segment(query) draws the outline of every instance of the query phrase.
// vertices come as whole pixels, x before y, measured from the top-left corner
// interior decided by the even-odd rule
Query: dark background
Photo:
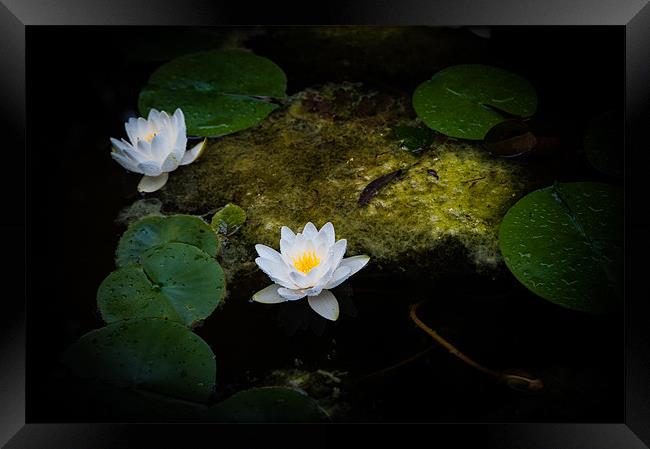
[[[114,220],[120,208],[138,198],[133,194],[138,180],[110,160],[108,136],[123,136],[123,121],[136,113],[137,94],[149,75],[166,56],[147,52],[175,41],[180,55],[184,44],[175,38],[198,32],[218,42],[226,31],[146,28],[30,27],[27,32],[27,108],[28,248],[33,274],[29,277],[27,312],[27,422],[91,421],[107,417],[102,410],[81,410],[57,360],[59,353],[85,332],[102,325],[95,307],[95,293],[100,282],[114,268],[112,254],[119,237]],[[386,403],[369,405],[367,412],[378,414],[388,421],[522,421],[621,422],[623,417],[622,318],[594,319],[530,298],[520,301],[527,293],[518,287],[488,307],[480,293],[480,283],[467,287],[472,307],[448,305],[436,313],[448,319],[436,324],[454,329],[469,352],[498,366],[509,363],[537,366],[546,360],[560,365],[551,374],[562,384],[571,384],[570,393],[561,388],[542,400],[506,390],[435,349],[432,356],[376,384],[357,389],[356,401],[367,405],[378,399]],[[538,119],[549,124],[578,150],[582,130],[596,112],[623,107],[624,70],[624,35],[622,27],[504,27],[494,29],[492,38],[486,42],[475,36],[476,45],[488,45],[481,57],[459,55],[458,62],[486,62],[513,70],[531,81],[537,90],[540,101]],[[370,355],[385,352],[393,362],[411,354],[387,336],[363,335],[350,326],[340,335],[348,337],[349,357],[368,346]],[[296,63],[291,67],[269,54],[274,50],[260,37],[250,42],[257,53],[275,60],[287,73],[290,94],[316,82],[339,81],[331,72],[325,80]],[[558,180],[600,179],[577,150],[557,173]],[[429,75],[419,78],[376,75],[366,80],[370,85],[388,83],[408,92]],[[428,340],[405,320],[403,334],[412,336],[413,353],[427,346]],[[360,310],[383,317],[405,312],[397,307],[380,311]],[[381,281],[370,273],[358,281],[359,289]],[[462,340],[463,326],[478,334],[478,339]],[[219,380],[226,384],[241,375],[233,369]],[[594,371],[579,372],[574,369],[581,362]],[[407,406],[409,397],[419,397],[420,403]],[[374,398],[375,387],[384,392],[384,398]],[[498,323],[501,329],[492,333],[491,323]],[[421,386],[431,384],[431,391],[422,391]],[[368,372],[385,366],[366,366]],[[450,387],[449,376],[459,381]],[[438,368],[431,377],[431,364]],[[122,421],[109,415],[107,420]],[[358,419],[365,419],[360,409]]]

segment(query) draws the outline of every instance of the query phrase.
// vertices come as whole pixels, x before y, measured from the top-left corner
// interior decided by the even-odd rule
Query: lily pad
[[[211,223],[212,228],[217,232],[227,235],[235,230],[245,222],[246,218],[246,212],[239,206],[229,203],[217,212],[213,217]]]
[[[213,407],[210,412],[210,417],[216,421],[237,422],[322,422],[329,421],[328,415],[316,402],[303,392],[294,389],[283,387],[261,387],[239,392]]]
[[[133,388],[148,390],[171,396],[194,401],[207,401],[213,392],[216,373],[215,357],[209,346],[199,337],[180,324],[170,321],[155,319],[138,319],[121,321],[90,332],[83,336],[64,353],[63,360],[75,375],[83,378],[100,380]]]
[[[584,142],[584,147],[587,158],[591,165],[601,172],[611,176],[620,177],[623,172],[624,124],[622,115],[618,114],[614,111],[609,111],[600,115],[593,120],[588,127],[585,133]]]
[[[146,116],[151,108],[173,112],[177,108],[181,108],[185,116],[188,134],[202,136],[219,136],[229,134],[253,126],[262,120],[278,106],[270,102],[270,98],[284,98],[286,94],[286,76],[278,66],[268,59],[243,50],[231,49],[227,50],[214,50],[194,53],[177,58],[163,65],[152,74],[147,85],[141,92],[139,98],[140,113]]]
[[[219,243],[215,234],[211,227],[200,218],[190,215],[174,215],[170,216],[152,216],[141,219],[129,227],[120,239],[116,253],[116,262],[119,267],[134,263],[140,263],[140,256],[148,249],[161,244],[173,242],[184,243],[195,246],[211,256],[216,256]]]
[[[620,188],[600,183],[579,182],[575,183],[557,183],[552,186],[532,192],[517,202],[507,213],[503,219],[499,232],[500,248],[507,266],[518,280],[534,293],[552,302],[571,309],[597,313],[607,312],[619,305],[622,292],[623,224],[622,193]]]
[[[473,140],[482,140],[491,128],[514,115],[518,117],[529,117],[536,111],[537,99],[535,91],[528,81],[515,74],[500,68],[482,65],[456,65],[437,72],[431,79],[419,85],[413,96],[413,106],[418,116],[431,128],[448,136]]]
[[[168,319],[192,326],[212,313],[225,295],[225,274],[215,259],[196,247],[182,243],[169,243],[151,248],[141,255],[141,265],[127,265],[111,273],[100,285],[97,296],[98,306],[104,320],[109,323],[123,319],[153,317]]]
[[[397,126],[391,129],[390,137],[391,137],[401,142],[402,146],[406,149],[412,152],[417,153],[427,148],[434,141],[435,134],[430,128],[423,127]]]

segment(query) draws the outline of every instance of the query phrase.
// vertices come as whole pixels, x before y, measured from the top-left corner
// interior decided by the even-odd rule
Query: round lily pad
[[[101,380],[123,386],[152,391],[179,398],[196,401],[208,401],[213,391],[215,382],[216,366],[214,354],[208,345],[198,336],[180,324],[165,320],[155,319],[138,319],[121,321],[90,332],[83,336],[64,353],[63,360],[75,375],[84,378]]]
[[[146,116],[151,108],[172,112],[177,108],[181,108],[185,116],[188,134],[200,136],[219,136],[232,133],[253,126],[262,120],[278,106],[270,102],[270,98],[284,98],[286,94],[286,76],[278,66],[268,59],[243,50],[231,49],[227,50],[213,50],[194,53],[177,58],[163,65],[152,74],[147,85],[141,92],[139,98],[139,107],[141,114]]]
[[[283,387],[262,387],[239,392],[213,407],[209,413],[210,418],[217,421],[234,422],[322,422],[329,421],[328,415],[316,402],[303,392],[294,389]]]
[[[208,224],[198,217],[189,215],[174,215],[170,216],[152,216],[141,219],[130,226],[120,239],[116,253],[116,262],[119,267],[134,263],[140,263],[140,255],[148,249],[161,244],[173,242],[185,243],[199,248],[212,257],[216,256],[219,243],[213,230]]]
[[[107,323],[124,319],[150,317],[157,317],[179,322],[192,327],[197,321],[207,318],[215,309],[225,294],[225,275],[217,261],[201,250],[193,246],[181,243],[168,243],[151,248],[142,254],[141,265],[127,265],[113,272],[103,281],[98,290],[97,298],[98,306],[103,318]]]
[[[499,234],[500,248],[506,264],[516,278],[531,291],[545,299],[571,309],[596,313],[607,312],[619,305],[622,294],[623,226],[622,192],[620,188],[600,183],[578,182],[574,183],[559,183],[533,192],[518,201],[507,213],[503,219]]]
[[[528,117],[535,113],[537,105],[537,99],[535,91],[528,81],[515,74],[500,68],[482,65],[456,65],[437,72],[431,79],[419,85],[413,96],[413,105],[416,112],[426,125],[435,130],[451,137],[475,140],[482,140],[489,130],[499,123],[513,116]]]
[[[227,235],[235,230],[245,222],[246,218],[246,212],[239,206],[229,203],[217,212],[213,217],[211,221],[211,225],[216,232]]]

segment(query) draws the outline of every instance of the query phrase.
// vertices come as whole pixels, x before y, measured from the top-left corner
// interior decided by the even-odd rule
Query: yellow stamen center
[[[295,268],[301,272],[306,274],[310,272],[314,267],[318,266],[320,262],[320,258],[316,255],[314,251],[307,251],[298,257],[292,257],[293,263]]]
[[[144,137],[144,140],[150,143],[153,139],[157,134],[158,133],[153,132]]]

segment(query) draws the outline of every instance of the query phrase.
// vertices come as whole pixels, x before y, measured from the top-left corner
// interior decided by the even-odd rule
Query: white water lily
[[[305,225],[302,233],[296,234],[284,225],[281,229],[280,252],[259,243],[255,248],[259,255],[255,262],[275,283],[255,294],[252,299],[257,302],[270,304],[301,299],[306,296],[312,309],[325,318],[333,321],[337,320],[339,313],[339,305],[335,297],[329,290],[339,285],[366,265],[370,259],[366,254],[343,259],[346,249],[347,242],[344,238],[335,242],[335,232],[332,223],[328,222],[319,230],[310,222]]]
[[[147,118],[130,118],[125,124],[125,128],[129,141],[110,138],[113,148],[111,155],[118,163],[131,172],[140,173],[144,175],[138,186],[139,192],[153,192],[163,187],[168,179],[168,173],[174,171],[181,165],[186,165],[196,160],[203,151],[207,138],[189,150],[186,150],[187,144],[186,127],[184,115],[181,109],[177,109],[171,117],[165,112],[151,109]]]

